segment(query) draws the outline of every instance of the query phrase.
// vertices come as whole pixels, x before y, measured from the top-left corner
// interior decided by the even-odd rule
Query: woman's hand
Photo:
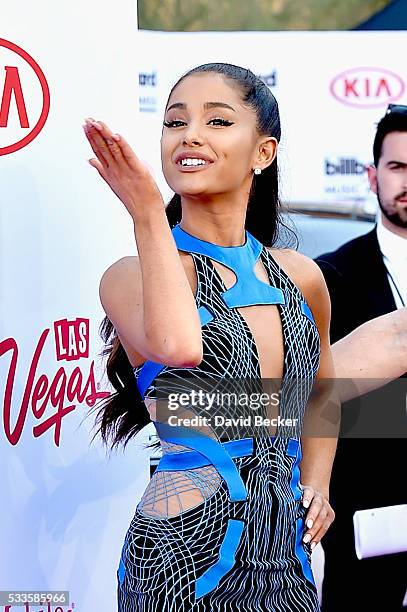
[[[302,485],[303,494],[302,502],[305,508],[309,508],[305,521],[307,529],[303,537],[304,544],[311,542],[311,548],[312,550],[325,534],[335,518],[335,513],[330,504],[327,497],[323,493],[318,491],[311,486],[306,485]]]
[[[88,118],[83,128],[96,157],[89,160],[90,164],[97,169],[99,173],[126,207],[133,219],[138,216],[148,207],[155,206],[162,210],[165,206],[160,192],[152,176],[145,166],[137,157],[129,145],[121,135],[113,134],[105,124]]]

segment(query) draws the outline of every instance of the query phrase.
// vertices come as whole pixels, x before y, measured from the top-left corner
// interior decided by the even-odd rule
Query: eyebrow
[[[204,109],[207,110],[209,109],[218,107],[219,108],[224,108],[232,110],[234,112],[236,112],[234,108],[228,104],[223,102],[217,101],[219,102],[208,102],[204,103]],[[180,102],[173,104],[166,109],[166,112],[174,108],[184,109],[184,111],[187,107],[188,106],[184,103]]]
[[[407,162],[399,161],[395,160],[391,160],[386,163],[387,166],[392,165],[407,166]]]

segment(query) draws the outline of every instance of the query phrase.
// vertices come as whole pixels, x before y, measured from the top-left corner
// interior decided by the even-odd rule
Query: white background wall
[[[369,200],[365,177],[358,174],[325,175],[325,160],[353,159],[365,163],[371,160],[371,147],[376,123],[390,100],[388,95],[373,96],[378,74],[388,75],[394,101],[405,102],[404,33],[341,32],[337,33],[196,33],[174,34],[136,32],[136,0],[122,0],[119,6],[103,0],[65,3],[24,1],[6,4],[2,9],[0,37],[25,49],[41,67],[50,88],[50,111],[42,132],[27,146],[0,158],[0,392],[4,415],[10,401],[12,430],[26,400],[28,411],[19,442],[11,445],[3,423],[0,427],[0,475],[3,495],[0,510],[0,590],[69,590],[76,609],[109,612],[115,609],[116,571],[124,535],[148,479],[148,453],[142,448],[148,432],[109,459],[99,443],[89,444],[92,421],[86,401],[70,400],[60,372],[70,379],[77,367],[86,382],[94,363],[96,382],[101,378],[98,327],[103,315],[98,296],[100,275],[115,259],[135,253],[135,242],[128,213],[86,161],[92,154],[81,128],[83,118],[92,115],[126,136],[138,154],[151,165],[165,196],[170,196],[159,170],[159,144],[163,108],[171,85],[187,68],[209,61],[226,61],[247,66],[262,76],[275,74],[276,84],[272,89],[279,101],[284,133],[280,154],[284,198],[292,202]],[[54,441],[54,427],[35,438],[33,429],[57,411],[48,398],[43,416],[36,419],[31,404],[33,390],[45,377],[59,391],[60,407],[76,406],[63,418],[59,446]],[[62,319],[73,321],[83,317],[89,324],[88,356],[58,360],[53,323]],[[34,125],[41,111],[42,95],[37,78],[19,56],[0,45],[0,94],[4,88],[5,66],[19,66],[30,122]],[[357,91],[369,81],[370,93],[345,102],[332,94],[331,85],[344,86],[338,75],[346,72],[350,80],[358,68]],[[31,130],[19,128],[17,111],[12,104],[8,126],[0,129],[0,150]],[[49,331],[33,372],[33,355],[44,330]],[[153,77],[137,91],[138,72]],[[99,390],[109,389],[105,378]],[[138,119],[138,105],[144,110]]]
[[[33,379],[33,390],[43,374],[51,385],[62,366],[68,379],[78,367],[86,383],[94,361],[96,382],[100,377],[98,326],[104,315],[98,298],[98,284],[103,271],[116,259],[136,252],[132,226],[129,214],[86,160],[93,155],[82,130],[83,119],[89,115],[102,119],[137,145],[139,141],[137,87],[138,78],[137,17],[136,0],[121,0],[120,4],[99,0],[61,2],[24,0],[2,4],[0,37],[21,47],[39,63],[50,89],[50,111],[43,130],[28,146],[0,158],[0,396],[3,413],[7,402],[6,383],[10,381],[12,429],[17,421],[37,345],[44,330],[49,330]],[[116,573],[124,536],[148,477],[148,453],[142,449],[142,439],[128,446],[125,454],[117,453],[110,458],[99,443],[90,444],[92,416],[84,420],[90,409],[85,401],[69,400],[68,388],[61,391],[61,406],[75,405],[75,409],[63,418],[59,446],[55,445],[53,427],[35,439],[32,429],[57,411],[49,398],[43,417],[35,419],[30,404],[19,443],[12,445],[0,425],[0,475],[1,487],[0,524],[0,590],[68,590],[76,610],[110,612],[116,608]],[[23,59],[0,45],[0,100],[5,78],[4,66],[18,66],[31,128],[21,129],[13,97],[7,127],[0,128],[0,147],[5,147],[30,132],[42,108],[42,94],[38,79]],[[89,321],[89,357],[57,361],[53,323],[58,320],[84,318]],[[4,340],[13,338],[18,348],[15,378],[8,378],[13,357]],[[101,383],[101,390],[109,389],[105,378]]]

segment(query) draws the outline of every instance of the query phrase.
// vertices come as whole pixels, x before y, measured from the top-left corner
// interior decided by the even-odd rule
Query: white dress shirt
[[[391,286],[397,309],[407,305],[407,238],[404,238],[392,232],[383,225],[381,214],[379,214],[377,220],[377,236],[384,263],[387,269],[389,282]]]

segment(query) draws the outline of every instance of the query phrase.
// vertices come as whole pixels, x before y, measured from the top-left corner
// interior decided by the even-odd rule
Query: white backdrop
[[[119,7],[105,0],[63,3],[25,0],[2,8],[0,52],[0,392],[4,418],[0,430],[0,469],[2,492],[0,515],[0,590],[70,590],[70,602],[79,611],[110,612],[115,609],[116,571],[124,535],[148,479],[148,454],[143,448],[149,428],[121,454],[108,458],[100,444],[89,445],[92,419],[83,421],[96,394],[108,390],[107,380],[101,380],[98,327],[103,315],[98,296],[100,274],[115,260],[136,251],[129,215],[86,161],[92,154],[80,126],[87,115],[102,119],[129,139],[139,155],[151,165],[166,198],[170,195],[160,172],[159,143],[163,108],[171,85],[187,68],[210,61],[226,61],[248,66],[266,80],[279,101],[284,135],[280,150],[283,196],[290,203],[352,206],[355,201],[372,207],[361,165],[370,161],[375,124],[390,101],[405,102],[404,32],[172,33],[136,32],[136,0],[122,0]],[[52,417],[68,407],[59,430],[52,422]]]
[[[4,91],[13,84],[8,112],[0,115],[0,393],[3,419],[0,430],[0,475],[1,485],[0,526],[0,590],[68,590],[75,611],[112,612],[116,607],[116,574],[124,536],[148,477],[148,455],[142,448],[142,441],[129,445],[126,451],[109,457],[99,442],[90,445],[92,418],[85,419],[95,394],[109,389],[105,378],[99,391],[96,387],[100,379],[98,326],[104,315],[98,298],[98,284],[103,271],[116,259],[135,252],[133,229],[129,214],[86,160],[93,155],[82,130],[83,119],[89,115],[103,120],[133,141],[138,139],[137,114],[137,0],[121,0],[120,4],[101,0],[55,2],[51,0],[23,1],[2,3],[0,39],[0,105]],[[8,153],[11,146],[34,131],[43,110],[44,89],[33,67],[40,68],[49,90],[49,110],[41,131],[24,147]],[[62,419],[59,440],[55,425],[41,433],[41,425],[62,409],[74,406]],[[14,82],[6,79],[6,65],[14,69]],[[20,118],[25,106],[29,126]],[[16,67],[22,91],[16,89]],[[30,612],[37,612],[42,606],[32,606]]]
[[[140,109],[143,120],[143,150],[160,177],[159,144],[163,111],[170,87],[183,72],[202,63],[223,61],[248,67],[266,81],[279,103],[283,136],[279,151],[281,173],[282,199],[294,206],[299,203],[304,207],[315,204],[320,207],[347,210],[360,206],[370,212],[376,209],[376,199],[369,192],[363,165],[372,162],[372,146],[376,125],[390,102],[407,103],[406,81],[407,77],[403,49],[407,50],[406,32],[230,32],[170,33],[139,31],[139,40],[144,50],[140,64]]]

